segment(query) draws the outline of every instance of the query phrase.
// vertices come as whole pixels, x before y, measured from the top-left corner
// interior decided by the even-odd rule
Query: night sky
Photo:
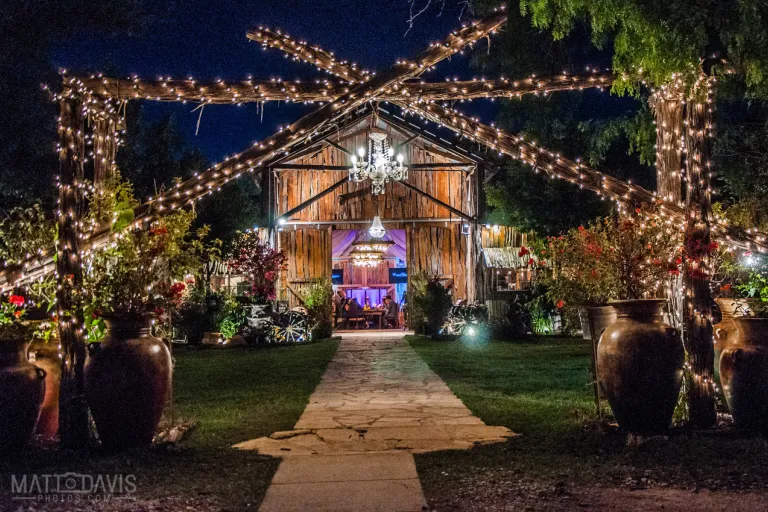
[[[286,59],[275,49],[264,51],[259,44],[247,41],[245,34],[249,28],[260,25],[282,29],[289,34],[334,52],[339,59],[357,62],[367,69],[384,69],[400,57],[409,57],[460,25],[458,2],[448,0],[441,14],[438,3],[418,18],[408,34],[409,0],[240,0],[218,1],[191,0],[182,2],[158,2],[152,8],[163,10],[162,21],[152,23],[143,33],[128,37],[104,37],[85,32],[78,37],[59,46],[51,55],[54,65],[79,73],[110,70],[107,74],[121,76],[137,75],[148,79],[162,76],[238,80],[250,74],[256,79],[327,77],[328,75],[308,65]],[[255,103],[244,106],[210,105],[205,107],[198,136],[194,134],[198,116],[193,104],[147,103],[144,110],[151,117],[172,111],[190,142],[198,147],[213,161],[242,150],[255,141],[271,135],[278,126],[293,122],[313,107],[272,102],[266,105],[263,121]],[[446,76],[468,78],[477,75],[470,67],[468,56],[457,56],[450,62],[445,61],[434,71],[424,75],[426,79],[440,81]]]

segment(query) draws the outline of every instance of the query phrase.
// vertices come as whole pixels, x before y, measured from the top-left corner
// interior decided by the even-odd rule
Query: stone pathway
[[[451,449],[468,449],[475,445],[502,442],[514,434],[506,428],[488,426],[472,414],[436,374],[432,372],[405,340],[402,332],[346,333],[320,383],[311,396],[308,405],[292,431],[274,433],[270,436],[240,443],[234,447],[284,458],[268,490],[260,510],[373,511],[407,512],[420,510],[426,505],[416,473],[412,453]]]

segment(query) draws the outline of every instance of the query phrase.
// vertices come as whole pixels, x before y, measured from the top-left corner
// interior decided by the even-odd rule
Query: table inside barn
[[[366,320],[373,318],[375,322],[377,317],[378,320],[378,328],[381,329],[383,328],[383,318],[384,310],[371,309],[369,310],[363,310],[363,314],[366,318]]]

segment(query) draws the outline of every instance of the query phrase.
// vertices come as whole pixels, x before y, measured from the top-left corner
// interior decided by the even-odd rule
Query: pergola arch
[[[69,312],[80,283],[80,262],[84,253],[107,244],[113,235],[106,226],[81,226],[80,213],[85,206],[81,194],[87,166],[96,186],[113,171],[120,124],[119,106],[123,101],[142,100],[232,104],[281,100],[319,103],[319,107],[282,130],[234,156],[144,202],[135,212],[134,228],[152,221],[157,212],[188,206],[233,179],[271,167],[287,155],[311,146],[369,104],[387,101],[401,108],[407,114],[421,117],[456,133],[458,137],[485,146],[488,150],[528,164],[535,169],[571,182],[622,204],[653,203],[668,222],[677,223],[702,240],[712,235],[723,242],[747,250],[768,250],[768,242],[762,233],[749,233],[710,221],[708,214],[709,186],[706,171],[708,155],[698,146],[688,148],[689,174],[695,178],[695,187],[689,187],[688,208],[648,190],[613,177],[512,134],[473,119],[438,102],[457,99],[508,97],[611,85],[613,78],[607,73],[507,80],[433,83],[413,82],[434,65],[498,30],[508,19],[502,7],[487,16],[464,26],[411,59],[398,62],[380,73],[367,73],[350,64],[337,61],[331,53],[263,28],[250,31],[247,37],[266,46],[273,47],[337,76],[342,82],[301,83],[246,80],[232,85],[221,81],[201,84],[193,80],[120,80],[97,75],[87,77],[63,76],[61,93],[54,96],[62,108],[59,120],[60,160],[58,222],[60,235],[56,262],[59,284],[58,300],[61,313]],[[61,315],[60,328],[66,369],[71,370],[72,386],[78,388],[84,357],[82,338],[76,314]],[[5,289],[53,270],[53,254],[35,255],[20,265],[0,272],[0,285]],[[701,133],[696,136],[703,141],[711,129],[705,100],[689,110],[689,125]],[[705,308],[689,311],[693,329],[705,333],[712,328]],[[481,210],[474,215],[474,223],[483,219]],[[703,91],[708,85],[707,79],[696,85]],[[92,127],[92,134],[87,133],[87,122]]]

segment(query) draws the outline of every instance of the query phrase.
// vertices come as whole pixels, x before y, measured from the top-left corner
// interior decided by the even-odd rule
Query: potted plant
[[[92,352],[85,369],[86,396],[104,449],[112,450],[150,445],[170,391],[172,366],[169,350],[163,342],[150,334],[154,318],[164,316],[167,305],[177,301],[182,288],[175,284],[182,281],[196,262],[195,247],[188,232],[195,215],[190,212],[176,211],[156,219],[148,228],[129,228],[122,214],[115,214],[113,228],[119,235],[110,246],[91,255],[84,263],[84,284],[90,302],[85,309],[91,318],[104,322],[106,329],[99,349]],[[109,196],[114,202],[113,206],[92,204],[92,216],[105,211],[132,211],[133,201],[129,185],[119,181]]]
[[[567,310],[577,309],[584,339],[592,339],[593,330],[595,341],[605,329],[616,320],[615,310],[607,303],[618,296],[619,281],[615,268],[611,266],[608,257],[611,247],[609,221],[601,220],[587,227],[581,226],[556,237],[548,237],[545,243],[537,248],[538,260],[530,259],[529,264],[538,267],[537,281],[541,282],[547,289],[547,295],[560,311],[563,317],[568,318]]]
[[[253,315],[263,314],[268,311],[270,302],[276,298],[276,281],[286,262],[286,258],[283,252],[271,248],[267,241],[262,238],[258,231],[249,230],[238,234],[226,262],[232,273],[245,276],[250,286],[248,293],[255,306],[261,310]]]
[[[0,300],[0,453],[19,449],[26,445],[33,433],[39,416],[45,392],[45,383],[46,371],[28,362],[26,349],[32,335],[30,327],[24,319],[26,312],[26,301],[23,296],[13,294]]]
[[[311,332],[311,340],[318,340],[330,338],[332,334],[333,292],[332,284],[329,277],[313,280],[305,297],[304,301],[310,321],[312,325]]]
[[[598,383],[620,426],[627,431],[640,434],[655,434],[665,432],[670,424],[682,382],[684,358],[684,350],[679,331],[664,322],[663,311],[668,299],[658,297],[663,295],[669,280],[679,275],[683,257],[679,233],[675,228],[656,216],[653,210],[638,209],[632,214],[623,214],[614,219],[604,219],[596,229],[604,231],[609,244],[605,257],[606,265],[618,283],[618,300],[609,302],[617,311],[617,320],[604,331],[598,344],[597,357]]]
[[[768,274],[752,271],[745,282],[736,287],[750,303],[745,316],[738,316],[733,319],[739,335],[722,351],[719,364],[721,381],[727,402],[737,427],[749,431],[761,431],[768,438]]]

